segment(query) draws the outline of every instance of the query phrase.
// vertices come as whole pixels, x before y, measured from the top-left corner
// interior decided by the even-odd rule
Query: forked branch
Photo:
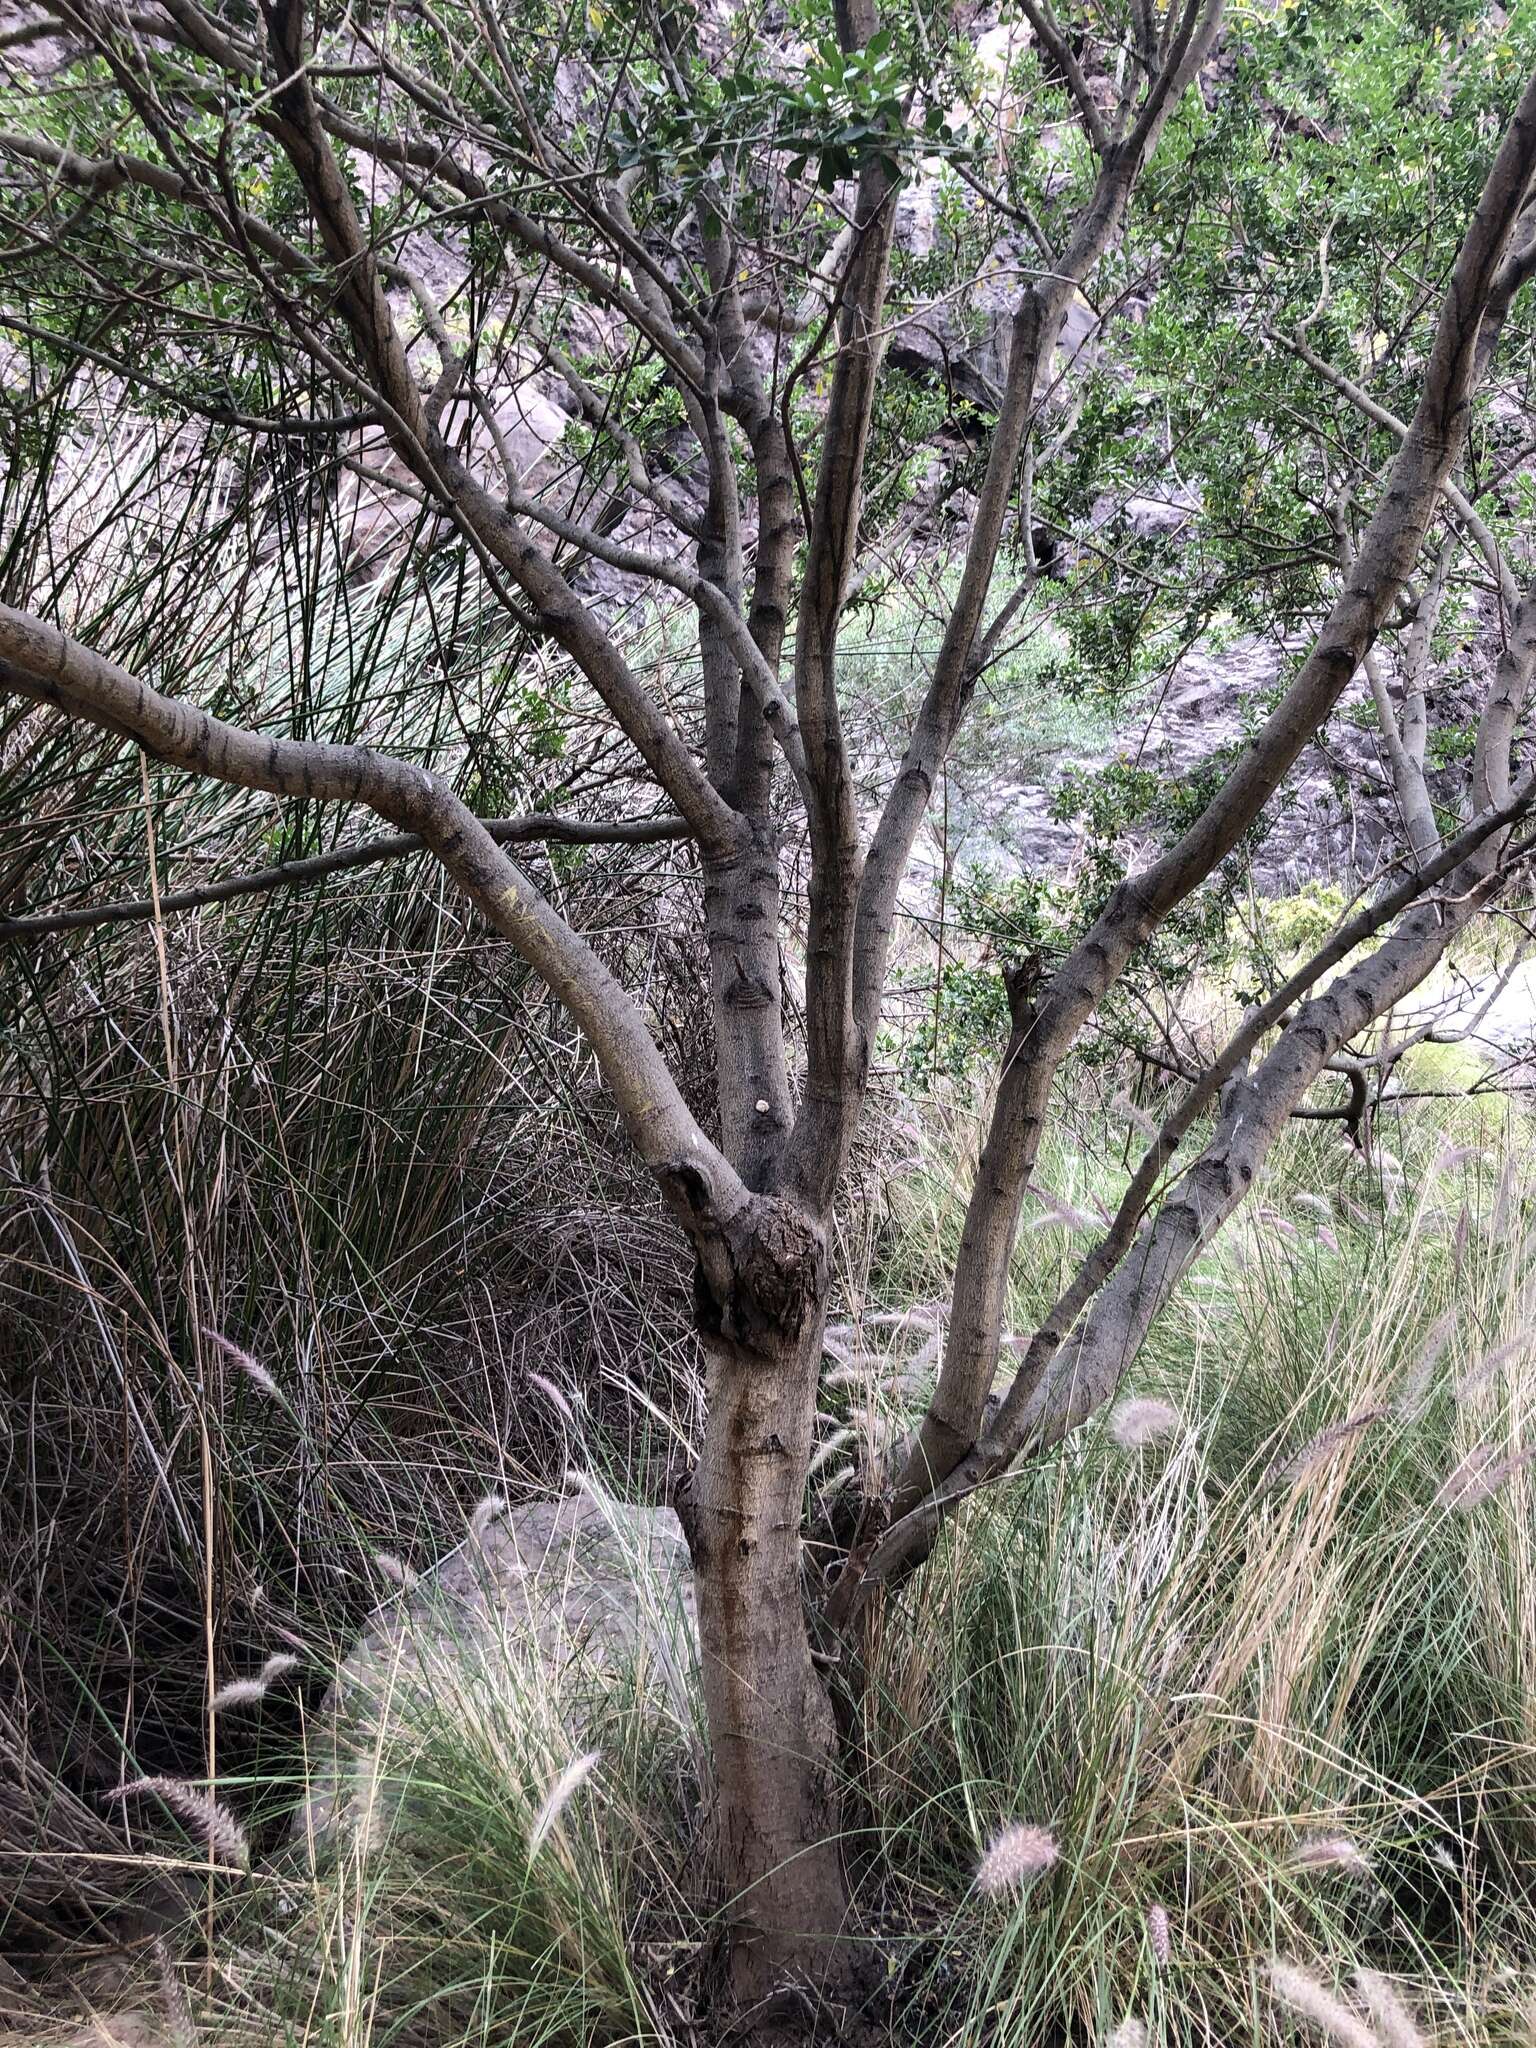
[[[999,1357],[1007,1279],[1023,1195],[1037,1159],[1053,1078],[1079,1032],[1138,948],[1235,846],[1275,793],[1300,752],[1340,699],[1412,571],[1438,501],[1465,443],[1474,395],[1488,359],[1481,343],[1484,319],[1508,279],[1507,259],[1536,174],[1536,83],[1528,82],[1489,172],[1448,283],[1417,409],[1335,603],[1293,682],[1207,807],[1162,857],[1115,889],[1099,916],[1017,1023],[1010,1039],[957,1261],[953,1314],[940,1381],[895,1497],[897,1516],[907,1513],[966,1456],[977,1435]]]

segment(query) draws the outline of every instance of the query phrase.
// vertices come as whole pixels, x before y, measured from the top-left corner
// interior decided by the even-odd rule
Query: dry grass
[[[291,1745],[335,1655],[379,1592],[381,1552],[402,1572],[434,1556],[488,1485],[547,1486],[570,1462],[573,1431],[644,1484],[661,1485],[696,1402],[684,1266],[566,1021],[502,946],[488,943],[424,862],[407,860],[296,893],[145,923],[9,943],[0,956],[0,1536],[0,1694],[8,1703],[3,1833],[5,1940],[31,1952],[74,1942],[125,1878],[129,1838],[103,1797],[138,1778],[205,1782],[291,1769]],[[320,533],[284,522],[284,494],[301,479],[202,465],[104,402],[104,425],[58,468],[47,503],[18,471],[0,480],[0,582],[171,686],[189,679],[212,709],[338,739],[366,738],[436,762],[480,808],[635,813],[631,768],[505,627],[470,602],[476,582],[451,555],[398,555],[360,584]],[[165,777],[103,739],[13,704],[0,721],[0,911],[136,898],[348,841],[368,822]],[[702,1083],[692,883],[671,850],[640,861],[561,851],[534,865],[626,978],[649,986],[659,1027],[690,1086]],[[30,1852],[37,1788],[52,1786],[51,1827],[78,1851],[69,1886]],[[259,1849],[272,1841],[277,1789],[248,1801]],[[252,1675],[290,1657],[299,1667],[254,1698]]]
[[[473,2041],[692,2042],[709,1901],[694,1868],[704,1813],[693,1706],[684,1687],[633,1682],[578,1701],[514,1651],[402,1695],[350,1787],[365,1822],[316,1863],[289,1832],[321,1692],[361,1617],[458,1538],[476,1500],[555,1484],[573,1463],[654,1494],[696,1437],[700,1396],[682,1261],[563,1021],[418,867],[396,866],[315,896],[35,944],[9,956],[0,1007],[0,1340],[8,1472],[0,1497],[0,1899],[23,2040],[79,2035],[78,1991],[103,2011],[135,2003],[171,2038],[465,2048]],[[1271,2040],[1296,2023],[1360,2047],[1530,2039],[1536,1714],[1536,1356],[1528,1118],[1498,1101],[1413,1108],[1367,1168],[1326,1131],[1300,1132],[1162,1320],[1115,1409],[1057,1454],[976,1502],[923,1580],[882,1616],[848,1765],[849,1861],[890,1958],[892,2038],[956,2048]],[[482,809],[630,801],[623,762],[549,746],[548,676],[463,602],[454,562],[410,557],[362,589],[190,501],[148,493],[163,553],[55,507],[55,550],[6,563],[108,647],[291,728],[382,738],[446,765]],[[930,1386],[978,1126],[965,1090],[877,1107],[836,1244],[840,1288],[809,1511],[833,1527],[856,1469],[880,1471]],[[143,779],[138,762],[28,713],[0,732],[0,875],[6,905],[144,894],[151,875],[233,872],[352,825]],[[638,986],[700,1100],[708,1066],[690,885],[666,854],[644,869],[560,858],[544,877]],[[1009,1315],[1025,1332],[1125,1179],[1128,1077],[1107,1058],[1076,1070],[1017,1257]],[[111,2000],[79,1974],[83,1957],[115,1941],[127,1955]],[[199,487],[233,504],[252,480],[211,477]]]

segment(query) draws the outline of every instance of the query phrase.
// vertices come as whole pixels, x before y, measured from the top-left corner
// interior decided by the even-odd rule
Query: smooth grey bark
[[[974,1443],[998,1363],[1008,1271],[1024,1193],[1038,1153],[1054,1075],[1081,1028],[1140,945],[1230,851],[1270,799],[1303,747],[1342,695],[1414,567],[1436,504],[1465,442],[1473,394],[1488,361],[1483,325],[1507,278],[1506,261],[1536,173],[1536,84],[1529,81],[1495,158],[1461,247],[1443,303],[1418,405],[1337,600],[1293,683],[1204,812],[1163,856],[1114,891],[1100,916],[1045,988],[1020,1000],[962,1236],[947,1345],[937,1390],[896,1491],[891,1515],[899,1519],[945,1479]]]
[[[881,326],[896,219],[896,183],[877,161],[860,176],[852,248],[836,318],[837,360],[828,403],[796,625],[794,656],[797,708],[805,740],[811,785],[806,817],[811,858],[806,946],[806,1074],[785,1163],[785,1189],[816,1215],[826,1214],[842,1171],[866,1083],[871,1041],[853,1017],[855,918],[865,854],[841,718],[837,674],[839,635],[857,553],[865,466],[883,345]]]
[[[1367,651],[1362,663],[1381,732],[1404,836],[1412,854],[1423,859],[1439,841],[1426,781],[1421,746],[1425,736],[1425,722],[1410,697],[1400,721],[1381,662],[1374,651]]]
[[[1023,1451],[1045,1449],[1110,1399],[1160,1308],[1245,1196],[1293,1111],[1343,1047],[1422,983],[1491,898],[1497,880],[1488,856],[1479,853],[1451,878],[1444,892],[1409,912],[1379,951],[1302,1008],[1255,1071],[1233,1083],[1214,1137],[1087,1311],[1080,1331],[1061,1350],[1034,1387],[1007,1401],[975,1449],[977,1464],[997,1470]]]
[[[1072,299],[1118,233],[1130,197],[1174,105],[1188,88],[1219,33],[1224,0],[1186,6],[1176,42],[1153,79],[1145,103],[1124,139],[1110,144],[1095,121],[1088,132],[1101,164],[1093,191],[1060,257],[1022,294],[1012,322],[1008,374],[966,549],[960,585],[902,762],[875,827],[859,888],[854,939],[853,996],[855,1026],[866,1041],[874,1035],[885,985],[898,890],[940,773],[970,702],[979,673],[978,640],[1019,466],[1035,424],[1042,392]]]
[[[365,747],[269,738],[223,722],[185,701],[169,698],[41,620],[0,605],[0,688],[114,734],[129,736],[153,758],[238,787],[306,798],[364,804],[427,846],[493,927],[510,942],[575,1018],[591,1046],[638,1152],[673,1194],[680,1174],[696,1183],[683,1210],[691,1214],[704,1194],[730,1218],[747,1205],[748,1190],[692,1117],[635,1004],[587,944],[560,918],[525,874],[442,779],[427,770]]]
[[[1280,1064],[1265,1096],[1264,1129],[1247,1137],[1254,1171],[1315,1079],[1335,1067],[1341,1045],[1432,972],[1451,940],[1487,906],[1513,873],[1527,869],[1536,846],[1527,838],[1506,863],[1502,851],[1511,827],[1536,810],[1536,776],[1528,775],[1504,805],[1479,815],[1426,863],[1340,925],[1324,946],[1255,1009],[1156,1131],[1108,1228],[1033,1333],[1020,1359],[1017,1372],[991,1423],[937,1487],[876,1533],[834,1590],[828,1619],[846,1634],[880,1587],[901,1583],[925,1559],[946,1519],[967,1497],[1017,1460],[1056,1443],[1109,1399],[1156,1314],[1191,1262],[1248,1190],[1254,1174],[1213,1162],[1220,1136],[1193,1167],[1218,1188],[1181,1192],[1158,1208],[1158,1184],[1183,1139],[1219,1100],[1225,1105],[1220,1126],[1234,1142],[1245,1123],[1243,1104],[1227,1090],[1269,1030],[1291,1024],[1294,1007],[1322,978],[1393,920],[1402,920],[1389,943],[1315,1007],[1294,1013],[1301,1037],[1313,1034],[1311,1063]],[[1526,672],[1536,665],[1536,644],[1527,637]],[[1330,1046],[1328,1023],[1344,1031]]]

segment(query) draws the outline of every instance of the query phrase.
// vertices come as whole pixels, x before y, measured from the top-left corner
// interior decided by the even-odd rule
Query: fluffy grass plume
[[[1276,2000],[1289,2011],[1319,2029],[1338,2048],[1382,2048],[1371,2027],[1322,1982],[1321,1978],[1304,1967],[1277,1959],[1270,1964],[1268,1974],[1270,1986]]]
[[[977,1889],[989,1896],[998,1896],[1031,1884],[1055,1864],[1059,1856],[1058,1845],[1049,1831],[1034,1824],[1016,1822],[1001,1830],[989,1844],[978,1865],[975,1880]]]
[[[1496,1446],[1485,1442],[1474,1447],[1447,1476],[1438,1489],[1436,1499],[1439,1506],[1466,1513],[1493,1498],[1536,1453],[1530,1449],[1502,1454]]]
[[[239,1368],[258,1390],[271,1399],[281,1401],[283,1397],[281,1388],[272,1373],[248,1351],[213,1328],[204,1326],[202,1335],[223,1355]]]
[[[1386,1404],[1377,1404],[1361,1410],[1319,1431],[1295,1453],[1273,1463],[1267,1476],[1274,1481],[1299,1482],[1329,1463],[1339,1448],[1390,1413]]]
[[[301,1661],[294,1653],[275,1653],[267,1659],[257,1674],[249,1678],[233,1680],[217,1690],[209,1703],[212,1710],[221,1711],[257,1703],[264,1699],[271,1687],[298,1670]]]
[[[529,1831],[528,1846],[530,1860],[536,1856],[566,1807],[599,1763],[602,1752],[592,1750],[574,1758],[552,1785],[537,1812]]]
[[[1179,1412],[1167,1401],[1150,1397],[1133,1397],[1120,1402],[1112,1412],[1108,1426],[1111,1436],[1120,1447],[1128,1451],[1145,1448],[1171,1435],[1179,1426]]]
[[[1384,2048],[1425,2048],[1425,2040],[1395,1984],[1380,1972],[1362,1968],[1356,1972],[1356,1981],[1369,2012],[1378,2038]]]
[[[418,1574],[403,1562],[396,1553],[388,1550],[380,1550],[373,1553],[373,1562],[380,1575],[394,1586],[402,1590],[408,1590],[417,1583]]]
[[[1170,1919],[1167,1909],[1160,1903],[1155,1903],[1147,1910],[1146,1925],[1155,1963],[1159,1969],[1167,1968],[1171,1959],[1171,1940]]]
[[[107,1796],[114,1800],[156,1796],[208,1846],[225,1866],[245,1872],[250,1869],[251,1851],[247,1835],[234,1815],[210,1794],[176,1777],[158,1775],[141,1777],[112,1790]]]
[[[501,1493],[493,1491],[482,1497],[473,1510],[469,1520],[469,1535],[471,1542],[478,1547],[482,1546],[492,1526],[506,1515],[508,1503]]]
[[[1336,1869],[1356,1876],[1369,1873],[1369,1858],[1353,1840],[1343,1835],[1314,1835],[1303,1840],[1291,1854],[1291,1866],[1298,1871]]]

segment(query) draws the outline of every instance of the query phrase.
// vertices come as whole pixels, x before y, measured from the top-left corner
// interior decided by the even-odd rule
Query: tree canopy
[[[188,899],[248,896],[424,849],[571,1021],[696,1262],[694,1315],[712,1370],[704,1452],[678,1495],[697,1577],[738,1993],[770,2002],[811,1967],[852,1998],[864,1965],[840,1933],[848,1909],[827,1765],[836,1734],[826,1672],[856,1688],[859,1632],[969,1495],[1094,1412],[1318,1080],[1370,1070],[1375,1022],[1435,970],[1458,931],[1521,885],[1534,784],[1522,737],[1536,648],[1529,556],[1536,27],[1492,8],[1133,1],[1058,15],[1042,0],[987,18],[842,0],[834,7],[328,5],[58,0],[0,37],[18,76],[0,109],[6,280],[0,686],[19,704],[6,804],[37,810],[10,871],[18,948],[174,904],[101,905],[99,866],[47,823],[61,737],[81,721],[170,768],[271,797],[271,861]],[[1124,759],[1069,785],[1096,847],[1072,883],[1024,874],[997,928],[1002,1043],[936,1386],[903,1468],[832,1531],[803,1530],[834,1216],[876,1063],[913,858],[960,735],[1031,644],[1095,703],[1149,702],[1194,647],[1251,633],[1276,647],[1277,685],[1178,787]],[[1302,966],[1266,972],[1227,1044],[1190,1067],[1103,1233],[999,1378],[1009,1264],[1063,1063],[1138,974],[1187,963],[1273,824],[1300,754],[1342,714],[1374,720],[1393,823],[1356,900]],[[566,914],[559,861],[510,847],[678,844],[701,886],[714,1078],[707,1102],[684,1085],[637,976]],[[896,595],[926,623],[913,693],[883,753],[852,683],[851,621]],[[143,423],[135,474],[100,455],[109,415]],[[360,845],[315,820],[358,810],[395,828]],[[428,594],[429,632],[399,627],[399,592]]]

